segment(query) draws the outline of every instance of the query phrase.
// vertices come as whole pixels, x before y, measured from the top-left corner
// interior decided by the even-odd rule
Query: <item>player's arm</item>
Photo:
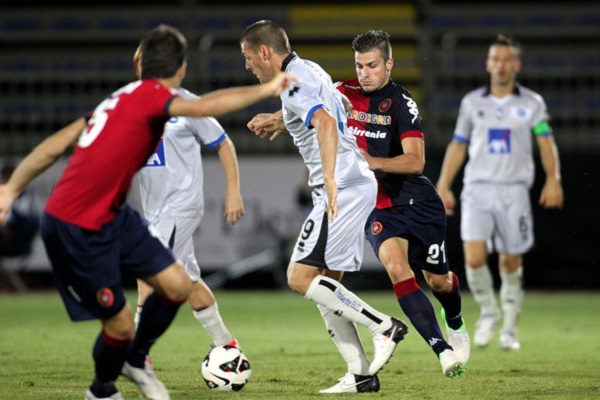
[[[374,157],[370,155],[365,151],[361,149],[361,153],[367,161],[371,170],[375,171],[379,170],[384,172],[398,174],[422,174],[425,163],[425,155],[424,142],[422,138],[413,137],[409,137],[402,140],[402,146],[404,154],[389,158],[383,157]]]
[[[337,121],[325,108],[319,108],[313,113],[310,124],[316,129],[324,179],[324,185],[328,198],[328,202],[326,210],[331,222],[338,215],[337,195],[337,185],[335,179],[335,172],[337,153],[338,140]]]
[[[455,178],[466,159],[468,144],[469,143],[456,140],[452,140],[447,148],[443,162],[439,178],[436,185],[438,191],[443,201],[447,215],[453,215],[453,211],[456,204],[456,200],[452,191],[451,188]]]
[[[86,125],[85,118],[82,117],[48,137],[33,149],[19,164],[6,184],[0,186],[0,223],[4,223],[7,215],[14,201],[27,187],[32,181],[60,158],[70,147],[74,146]]]
[[[283,114],[282,109],[274,113],[265,113],[257,114],[247,125],[248,128],[261,138],[269,136],[269,140],[272,141],[281,134],[287,132],[285,124],[283,120]]]
[[[295,79],[292,75],[280,72],[277,76],[267,83],[242,87],[238,87],[219,90],[204,95],[200,98],[192,99],[186,99],[179,97],[175,97],[169,105],[168,111],[170,115],[177,116],[203,117],[208,116],[217,116],[242,109],[267,98],[277,96],[291,84]]]
[[[219,145],[217,151],[224,172],[226,184],[226,188],[225,209],[224,216],[228,225],[234,225],[245,213],[244,205],[240,190],[240,185],[238,161],[234,144],[227,136]]]
[[[561,183],[560,162],[558,150],[552,135],[546,136],[536,136],[537,142],[539,147],[542,166],[545,172],[546,178],[545,183],[542,189],[539,200],[539,204],[546,208],[562,208],[564,201],[564,196]]]

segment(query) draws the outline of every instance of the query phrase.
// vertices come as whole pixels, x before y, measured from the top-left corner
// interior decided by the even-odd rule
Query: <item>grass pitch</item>
[[[459,380],[443,377],[439,363],[423,339],[409,326],[410,333],[397,349],[394,357],[380,374],[381,392],[358,396],[362,398],[393,399],[562,399],[566,400],[600,398],[600,292],[527,292],[520,326],[521,352],[500,351],[497,339],[486,349],[473,348],[467,371]],[[212,392],[205,386],[200,373],[201,361],[209,350],[210,338],[193,316],[187,305],[183,306],[174,323],[152,351],[156,373],[170,390],[172,399],[303,399],[347,397],[349,395],[320,395],[317,390],[333,385],[346,371],[344,363],[328,336],[315,304],[289,292],[265,291],[217,291],[217,297],[221,313],[230,330],[239,340],[252,365],[252,378],[241,392]],[[99,322],[73,323],[69,321],[57,292],[24,295],[0,295],[0,399],[81,399],[93,376],[91,349],[99,329]],[[363,299],[382,311],[406,320],[391,292],[357,292]],[[464,314],[469,330],[473,331],[478,311],[470,295],[463,295]],[[141,398],[134,386],[121,377],[117,385],[127,400]],[[372,355],[371,338],[367,331],[359,328],[366,350]],[[128,296],[133,303],[136,294],[131,292]],[[439,304],[432,298],[434,305],[439,312]]]

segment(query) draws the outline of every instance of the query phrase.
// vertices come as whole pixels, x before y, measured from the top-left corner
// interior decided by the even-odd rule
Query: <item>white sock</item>
[[[136,312],[134,318],[135,328],[136,326],[136,329],[139,324],[140,319],[143,308],[143,305],[137,305]]]
[[[480,306],[481,310],[481,314],[498,314],[498,308],[496,303],[494,287],[493,281],[493,277],[487,265],[475,269],[466,264],[465,266],[466,275],[468,286],[475,300]]]
[[[517,320],[520,313],[524,294],[522,283],[522,278],[523,270],[520,266],[516,271],[512,273],[500,272],[501,281],[500,298],[502,306],[503,316],[503,325],[502,330],[512,331],[516,329]]]
[[[348,367],[348,372],[359,375],[368,375],[369,363],[359,336],[356,326],[353,322],[347,320],[339,317],[330,310],[318,304],[317,305],[324,320],[330,336],[337,347],[340,353],[346,362]]]
[[[357,296],[348,290],[340,283],[333,279],[319,275],[311,283],[305,295],[306,298],[332,311],[338,316],[345,319],[366,327],[373,334],[383,332],[391,327],[391,317],[381,313],[371,307]]]
[[[221,346],[230,343],[233,339],[233,337],[226,327],[219,313],[217,304],[216,303],[200,311],[193,311],[193,313],[196,318],[203,326],[207,331],[211,337],[215,346]]]

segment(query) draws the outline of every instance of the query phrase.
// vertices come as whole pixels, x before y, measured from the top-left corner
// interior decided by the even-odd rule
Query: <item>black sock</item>
[[[117,392],[115,385],[116,380],[120,374],[131,341],[127,338],[126,340],[109,337],[103,330],[97,338],[93,351],[93,356],[95,364],[95,372],[96,376],[94,382],[91,387],[92,392],[98,397],[108,397]]]
[[[461,312],[462,304],[458,279],[455,273],[452,273],[453,277],[453,287],[451,293],[440,293],[432,291],[433,294],[443,307],[445,312],[446,322],[451,329],[458,330],[462,325],[462,316]]]
[[[175,317],[180,306],[184,302],[174,302],[160,296],[154,291],[146,300],[141,314],[139,323],[137,327],[134,340],[127,358],[128,363],[134,367],[143,369],[146,356],[155,342],[167,329]]]

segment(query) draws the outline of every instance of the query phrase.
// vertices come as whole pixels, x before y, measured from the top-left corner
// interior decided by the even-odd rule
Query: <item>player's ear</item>
[[[259,48],[259,54],[262,60],[266,60],[270,59],[271,55],[271,49],[266,45],[261,45]]]
[[[389,58],[386,62],[386,70],[389,74],[390,73],[393,67],[394,61],[392,58]]]

